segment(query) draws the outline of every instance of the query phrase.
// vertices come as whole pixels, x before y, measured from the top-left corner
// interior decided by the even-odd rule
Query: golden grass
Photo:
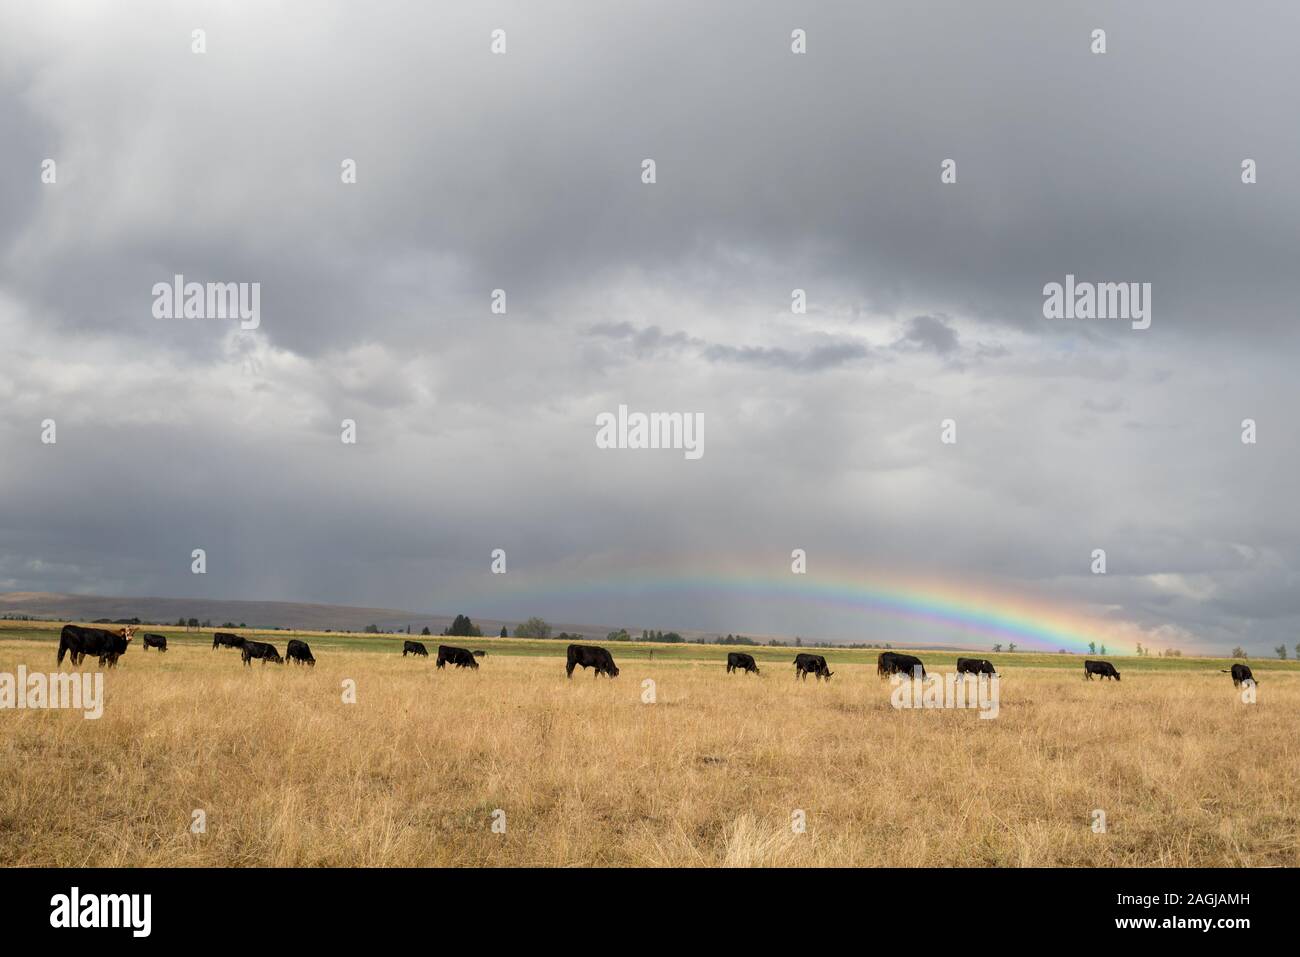
[[[1085,682],[1075,670],[1017,668],[1004,674],[1000,718],[980,721],[975,711],[896,711],[871,667],[841,663],[831,684],[795,683],[788,668],[765,667],[763,676],[727,675],[719,662],[624,660],[617,681],[563,673],[563,657],[487,657],[478,673],[435,670],[431,661],[370,652],[317,651],[316,669],[240,664],[237,653],[179,644],[165,655],[134,649],[106,678],[107,702],[98,722],[70,712],[0,711],[0,864],[77,866],[196,865],[1075,865],[1300,865],[1300,740],[1296,728],[1300,675],[1271,673],[1260,686],[1258,705],[1241,704],[1227,676],[1215,673],[1133,672],[1121,684]],[[0,641],[0,671],[53,668],[53,643]],[[1108,833],[1092,833],[1092,809],[1106,811]],[[196,808],[207,812],[206,834],[188,831]],[[641,703],[644,678],[656,680],[657,703]],[[357,682],[357,704],[343,704],[341,684]],[[495,809],[505,811],[506,833],[492,833]],[[807,815],[805,834],[790,828],[796,809]]]

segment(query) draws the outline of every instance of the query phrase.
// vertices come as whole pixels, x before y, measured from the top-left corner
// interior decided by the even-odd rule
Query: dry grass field
[[[241,665],[236,651],[209,649],[210,637],[174,644],[167,655],[133,649],[107,677],[104,717],[87,721],[77,711],[0,711],[0,865],[132,866],[279,865],[555,865],[1248,866],[1300,864],[1300,672],[1262,669],[1258,704],[1242,704],[1219,664],[1126,670],[1123,682],[1084,682],[1077,658],[1069,668],[1003,664],[1000,717],[982,721],[975,711],[897,711],[871,665],[839,662],[831,683],[794,683],[787,651],[764,652],[762,676],[724,673],[725,649],[692,649],[705,659],[620,655],[619,679],[564,678],[562,644],[541,655],[490,651],[478,672],[435,669],[431,659],[402,658],[390,639],[370,650],[313,640],[318,667]],[[0,636],[0,671],[53,670],[57,632],[13,639]],[[924,654],[932,671],[951,671],[952,654]],[[190,833],[194,811],[206,811],[207,833]],[[645,678],[656,681],[656,703],[641,703]],[[344,679],[356,681],[356,704],[342,702]],[[1091,830],[1093,809],[1106,812],[1106,833]],[[496,809],[504,811],[505,833],[491,829]],[[796,810],[807,818],[804,834],[790,826]]]

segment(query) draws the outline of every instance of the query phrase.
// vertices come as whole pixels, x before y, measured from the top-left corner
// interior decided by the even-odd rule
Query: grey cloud
[[[780,347],[726,344],[706,341],[679,331],[667,333],[656,326],[639,327],[623,322],[598,324],[587,331],[590,335],[628,342],[634,355],[641,358],[668,353],[678,353],[689,347],[699,357],[708,363],[732,363],[798,372],[818,372],[868,357],[871,351],[859,342],[845,341],[818,344],[803,350]]]
[[[634,354],[642,358],[668,351],[676,351],[688,346],[700,347],[703,342],[680,331],[668,333],[656,326],[637,327],[628,322],[598,324],[587,331],[590,335],[628,342]]]
[[[914,317],[909,323],[906,331],[895,347],[912,348],[931,351],[941,356],[947,356],[957,351],[959,347],[959,338],[956,332],[941,318],[925,315]]]
[[[745,347],[710,345],[703,350],[704,358],[712,362],[733,362],[796,372],[817,372],[833,368],[867,357],[869,353],[865,346],[858,343],[843,342],[817,346],[805,352],[799,353],[783,348]]]
[[[481,613],[859,638],[922,633],[921,626],[823,606],[768,607],[721,595],[684,596],[669,609],[645,595],[524,596],[483,580],[484,555],[501,545],[519,572],[600,576],[609,565],[785,562],[795,542],[848,576],[862,564],[958,581],[982,575],[1158,633],[1264,648],[1300,627],[1287,568],[1300,567],[1300,532],[1289,479],[1300,465],[1292,424],[1300,184],[1295,4],[1146,4],[898,3],[681,3],[316,6],[307,25],[255,5],[3,6],[0,15],[0,345],[11,360],[0,366],[0,495],[16,505],[0,530],[0,579],[14,587],[323,601]],[[592,416],[620,405],[704,412],[709,450],[700,462],[597,451]],[[150,288],[173,275],[263,283],[263,328],[246,337],[221,324],[153,320]],[[1154,283],[1153,327],[1044,320],[1041,286],[1064,277]],[[198,542],[220,557],[200,583],[184,558]],[[197,15],[210,31],[206,59],[187,52]],[[1094,546],[1113,556],[1106,578],[1085,572]],[[488,30],[507,28],[511,53],[487,55]],[[1105,24],[1112,52],[1088,54],[1088,31]],[[37,423],[57,418],[59,445],[39,446]],[[39,161],[59,160],[58,186],[39,184]],[[1261,442],[1243,447],[1238,423],[1258,418]],[[809,54],[789,54],[792,26],[808,30]],[[358,446],[338,442],[338,422],[357,419]],[[1259,184],[1239,183],[1243,157],[1259,160]],[[957,446],[938,443],[940,421],[958,420]],[[808,315],[790,315],[793,288],[808,290]],[[339,183],[341,159],[357,159],[358,184]],[[508,315],[488,311],[492,289],[508,291]],[[957,160],[958,183],[939,184],[939,162]],[[654,187],[638,179],[644,157],[659,163]]]

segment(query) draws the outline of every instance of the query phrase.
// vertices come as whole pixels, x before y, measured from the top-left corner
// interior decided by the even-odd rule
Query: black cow
[[[1120,680],[1120,674],[1110,662],[1105,661],[1085,660],[1084,664],[1085,672],[1085,679],[1092,680],[1093,675],[1097,675],[1104,679],[1109,678],[1116,680]]]
[[[167,652],[167,641],[165,636],[160,634],[155,634],[147,633],[143,635],[143,643],[142,647],[145,652],[151,647],[155,647],[163,652]]]
[[[729,652],[727,656],[727,663],[726,667],[727,673],[731,673],[735,670],[743,670],[747,673],[760,673],[757,665],[752,655],[745,653]]]
[[[297,664],[306,664],[313,667],[316,662],[308,644],[304,641],[297,639],[289,639],[286,650],[286,658],[293,661]]]
[[[220,647],[241,648],[246,640],[243,637],[228,633],[215,632],[212,647],[214,650]]]
[[[610,653],[602,647],[570,644],[567,649],[566,676],[571,678],[574,668],[579,665],[585,669],[590,667],[595,669],[594,677],[604,674],[611,678],[617,677],[620,673]]]
[[[263,667],[268,660],[283,665],[284,660],[273,645],[263,642],[248,640],[244,640],[241,646],[241,654],[243,663],[248,666],[252,658],[261,659]]]
[[[99,663],[102,667],[106,663],[111,668],[116,666],[119,657],[128,650],[128,644],[131,639],[130,635],[125,635],[110,633],[109,640],[101,650],[99,657]]]
[[[460,668],[468,667],[476,670],[479,666],[472,653],[468,650],[452,646],[439,645],[435,668],[442,669],[449,662]]]
[[[129,625],[115,631],[95,628],[89,628],[68,624],[61,631],[57,662],[61,665],[66,655],[71,654],[71,664],[79,667],[87,654],[98,658],[101,666],[107,661],[110,666],[114,666],[119,656],[125,652],[132,637],[133,628]]]
[[[427,657],[428,653],[426,648],[422,643],[415,641],[405,640],[402,654],[405,658],[408,654],[423,656]]]
[[[799,653],[794,661],[795,669],[795,677],[805,680],[808,673],[814,673],[818,681],[823,679],[829,680],[833,673],[829,669],[824,656],[805,653]]]
[[[1256,684],[1259,682],[1254,677],[1250,667],[1243,664],[1232,664],[1230,670],[1221,670],[1221,673],[1230,673],[1234,686],[1240,686],[1243,682],[1248,681]]]
[[[882,677],[900,673],[916,676],[919,668],[919,676],[924,679],[927,675],[923,663],[918,657],[908,654],[885,651],[878,656],[878,675]]]
[[[958,674],[986,674],[995,676],[998,674],[992,663],[985,659],[957,657],[956,668]]]

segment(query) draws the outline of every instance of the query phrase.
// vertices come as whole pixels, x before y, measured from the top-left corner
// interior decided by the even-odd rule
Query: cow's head
[[[824,667],[822,670],[822,675],[827,681],[834,673],[828,669]]]
[[[1116,670],[1112,669],[1112,673],[1117,681],[1120,680],[1120,673]]]
[[[134,631],[134,626],[126,625],[119,631],[119,635],[126,641],[128,642],[132,639]]]
[[[620,673],[619,668],[615,665],[611,665],[608,670],[608,675],[612,678],[618,677],[619,673]]]

